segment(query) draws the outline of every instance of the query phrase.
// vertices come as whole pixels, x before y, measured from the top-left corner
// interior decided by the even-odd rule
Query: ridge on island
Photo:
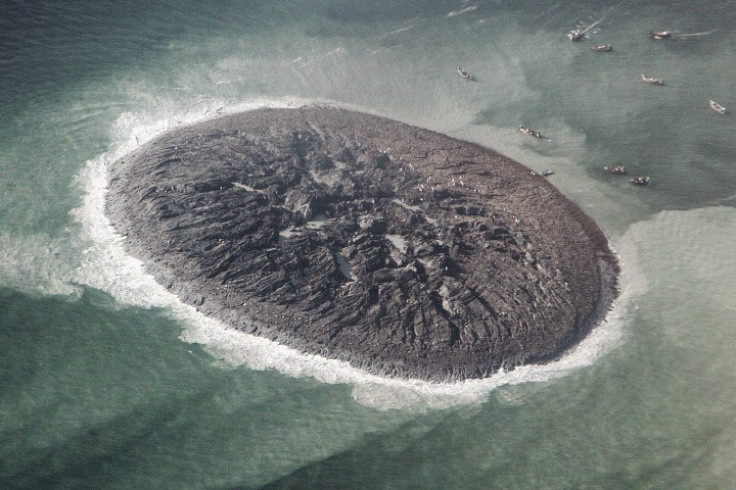
[[[343,360],[375,374],[438,381],[478,378],[525,363],[554,360],[604,318],[617,293],[618,264],[605,236],[595,223],[544,178],[488,148],[384,118],[335,108],[310,107],[295,109],[260,109],[223,117],[168,132],[112,164],[106,212],[114,228],[123,236],[126,250],[143,261],[148,272],[183,301],[237,329],[266,337],[305,352]]]

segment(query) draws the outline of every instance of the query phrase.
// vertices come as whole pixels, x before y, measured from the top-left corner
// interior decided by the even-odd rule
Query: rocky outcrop
[[[591,220],[541,176],[487,148],[383,118],[338,109],[313,107],[297,109],[264,109],[223,117],[165,134],[112,165],[107,210],[114,227],[124,236],[128,252],[142,259],[151,273],[184,301],[236,328],[281,342],[301,350],[343,360],[378,374],[434,380],[450,380],[483,377],[503,367],[552,359],[586,333],[604,315],[616,293],[617,264],[604,235]]]

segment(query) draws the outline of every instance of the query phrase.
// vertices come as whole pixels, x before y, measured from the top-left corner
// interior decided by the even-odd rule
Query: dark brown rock
[[[436,380],[483,377],[503,367],[552,359],[582,337],[607,311],[616,293],[617,263],[601,230],[578,208],[542,177],[489,149],[387,119],[338,109],[313,107],[298,109],[264,109],[225,117],[167,133],[112,165],[107,211],[130,253],[142,259],[151,273],[186,302],[236,328],[273,339],[306,352],[322,354],[380,374]]]

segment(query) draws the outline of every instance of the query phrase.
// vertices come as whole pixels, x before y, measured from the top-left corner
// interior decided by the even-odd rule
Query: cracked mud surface
[[[184,301],[238,329],[280,342],[306,352],[344,360],[368,371],[384,375],[442,381],[484,377],[501,368],[556,358],[601,320],[616,295],[617,263],[602,232],[588,217],[541,176],[490,149],[387,119],[339,109],[313,107],[297,109],[262,109],[220,118],[165,134],[112,165],[106,211],[129,253],[143,260],[149,272]]]

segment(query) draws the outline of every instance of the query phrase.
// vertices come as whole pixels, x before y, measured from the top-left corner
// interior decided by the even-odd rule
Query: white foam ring
[[[118,141],[114,148],[87,163],[77,180],[85,191],[83,205],[71,213],[82,224],[84,236],[91,244],[84,252],[84,259],[74,275],[76,281],[108,292],[123,304],[168,308],[185,326],[180,338],[185,342],[201,344],[217,359],[216,363],[224,367],[244,366],[256,370],[274,369],[292,377],[313,377],[325,383],[347,383],[353,385],[353,397],[362,404],[379,409],[406,408],[418,410],[476,403],[483,401],[491,391],[500,386],[552,380],[581,367],[589,365],[615,347],[621,339],[627,307],[632,297],[643,292],[643,286],[625,287],[634,284],[631,274],[636,274],[634,247],[621,253],[624,269],[622,293],[605,320],[561,359],[550,364],[521,366],[509,372],[500,372],[486,379],[449,383],[433,383],[422,381],[385,378],[364,372],[344,362],[302,353],[274,342],[237,331],[216,320],[205,316],[192,307],[184,304],[146,273],[142,262],[126,254],[122,245],[123,238],[114,231],[104,213],[104,203],[108,181],[108,164],[169,129],[211,118],[215,114],[233,113],[260,107],[291,107],[304,105],[307,101],[296,99],[258,100],[235,104],[224,101],[209,100],[185,113],[168,113],[164,119],[152,113],[126,113],[119,118],[114,128]]]
[[[29,294],[75,296],[81,294],[80,288],[69,281],[69,277],[72,273],[72,261],[68,256],[73,254],[69,245],[64,239],[56,239],[44,233],[38,233],[26,236],[18,236],[0,235],[0,276],[4,286],[9,286]]]

